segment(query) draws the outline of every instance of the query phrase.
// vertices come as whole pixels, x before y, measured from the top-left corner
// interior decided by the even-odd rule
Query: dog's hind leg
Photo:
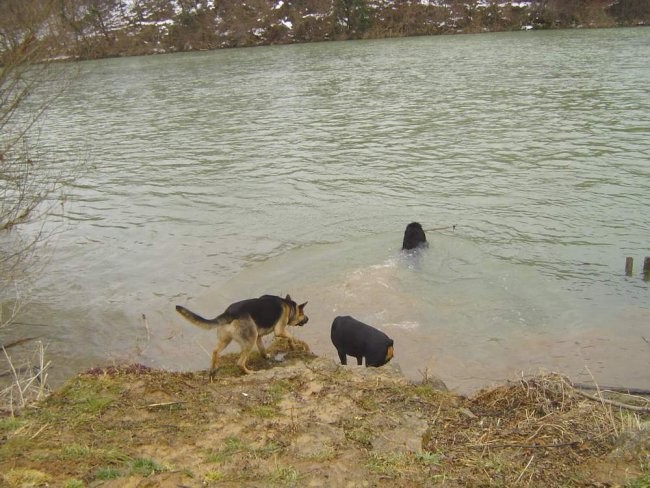
[[[263,358],[268,359],[268,355],[263,344],[262,339],[263,336],[258,334],[257,341],[257,347],[260,354]]]
[[[237,365],[243,373],[248,374],[253,372],[246,367],[247,360],[250,353],[258,341],[258,337],[257,327],[253,319],[249,317],[248,319],[243,319],[239,320],[239,335],[235,336],[235,339],[239,344],[241,348],[241,352],[237,361]]]
[[[231,335],[227,333],[218,333],[218,340],[216,345],[212,352],[211,367],[209,375],[210,381],[213,381],[216,375],[217,369],[217,364],[219,353],[228,346],[232,339]]]
[[[249,374],[253,372],[253,371],[247,368],[246,365],[247,360],[250,353],[252,349],[252,344],[251,347],[246,349],[242,351],[237,361],[237,365],[244,374]]]

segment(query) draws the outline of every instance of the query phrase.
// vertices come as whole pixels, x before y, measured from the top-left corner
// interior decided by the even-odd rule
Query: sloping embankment
[[[76,377],[46,399],[14,418],[0,419],[0,486],[103,486],[107,487],[184,486],[541,486],[650,486],[650,419],[578,396],[561,376],[536,377],[480,392],[469,398],[436,389],[435,382],[413,384],[390,368],[346,368],[303,352],[289,353],[282,363],[269,364],[257,358],[248,364],[259,372],[243,377],[232,367],[232,357],[226,357],[218,379],[210,384],[205,373],[178,373],[153,370],[140,366],[96,369]]]

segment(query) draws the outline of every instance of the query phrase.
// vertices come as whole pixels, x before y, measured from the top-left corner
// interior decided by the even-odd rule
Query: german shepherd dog
[[[413,249],[428,247],[428,242],[427,242],[425,233],[421,225],[417,222],[413,222],[408,224],[406,228],[404,234],[402,250],[411,250]]]
[[[256,344],[262,357],[268,357],[262,341],[263,336],[274,332],[276,337],[283,337],[288,339],[291,350],[295,347],[295,340],[287,331],[287,326],[302,326],[307,323],[308,317],[303,313],[307,302],[297,305],[288,294],[285,298],[271,295],[264,295],[258,298],[244,300],[232,304],[220,315],[212,319],[205,319],[180,305],[176,306],[176,311],[193,324],[206,330],[217,329],[217,344],[212,353],[210,380],[213,380],[217,370],[216,366],[219,353],[229,345],[233,339],[241,346],[241,352],[236,364],[245,374],[253,372],[246,367],[246,362],[251,351]]]
[[[331,340],[337,350],[342,365],[347,365],[347,355],[356,357],[358,366],[362,364],[362,359],[365,358],[366,366],[380,367],[392,359],[394,351],[393,346],[394,342],[383,332],[357,320],[349,316],[339,316],[334,319],[331,328]]]

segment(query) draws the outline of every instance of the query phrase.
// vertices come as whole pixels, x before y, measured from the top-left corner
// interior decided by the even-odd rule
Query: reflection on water
[[[641,340],[650,308],[648,282],[622,274],[625,256],[633,256],[638,264],[649,251],[650,220],[644,218],[650,198],[650,64],[650,29],[601,30],[495,34],[299,45],[83,62],[76,85],[52,105],[40,140],[57,163],[64,164],[88,147],[95,168],[76,182],[56,236],[41,256],[48,264],[34,286],[19,321],[48,325],[2,332],[6,336],[41,335],[47,342],[59,378],[100,362],[130,360],[176,368],[205,368],[213,338],[178,321],[173,305],[188,302],[207,315],[221,311],[231,301],[264,293],[290,293],[299,300],[309,299],[312,320],[302,333],[319,353],[334,355],[328,336],[332,316],[344,312],[385,330],[396,339],[396,361],[412,376],[427,367],[459,387],[472,386],[541,366],[579,372],[587,362],[595,376],[649,387],[647,345]],[[416,261],[398,255],[404,226],[415,219],[427,228],[457,225],[456,230],[431,233],[432,247]]]

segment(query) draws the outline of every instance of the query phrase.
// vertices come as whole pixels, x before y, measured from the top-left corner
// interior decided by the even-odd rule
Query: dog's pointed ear
[[[299,305],[299,309],[301,309],[301,310],[306,306],[308,302],[304,302],[304,303]]]
[[[287,294],[285,298],[286,301],[291,301],[291,298],[289,294]]]

